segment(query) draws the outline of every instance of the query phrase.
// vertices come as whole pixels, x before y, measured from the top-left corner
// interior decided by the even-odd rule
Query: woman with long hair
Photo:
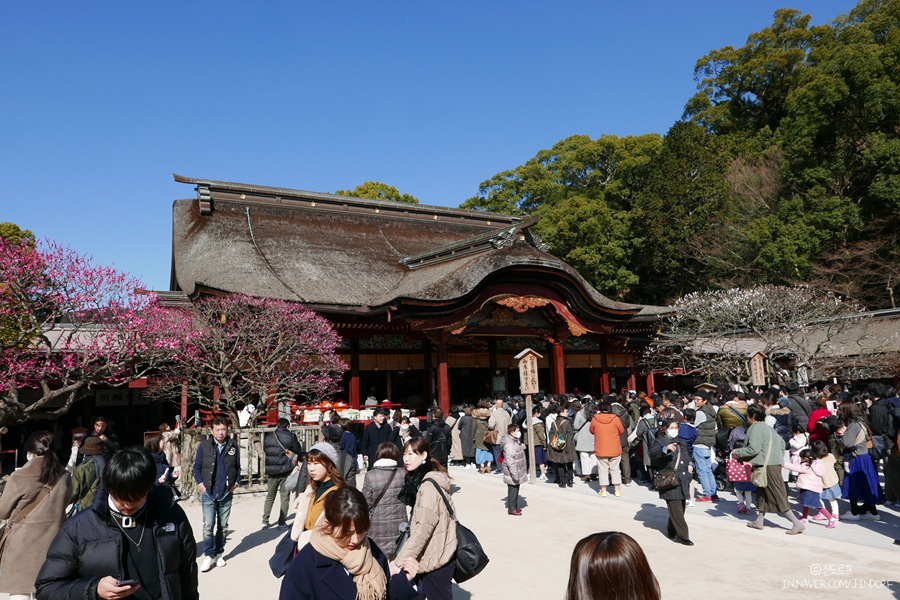
[[[163,487],[168,493],[173,494],[172,487],[172,483],[174,479],[172,468],[167,459],[167,455],[165,451],[165,441],[162,435],[156,434],[147,437],[144,443],[144,447],[151,455],[155,461],[157,472],[157,480],[154,487]]]
[[[411,598],[418,595],[409,582],[416,576],[418,564],[412,559],[404,560],[404,571],[392,569],[384,553],[366,536],[370,526],[369,509],[362,492],[350,487],[341,487],[328,494],[323,503],[323,518],[311,533],[310,542],[291,561],[281,587],[280,600],[371,600]]]
[[[398,498],[404,482],[404,471],[400,465],[401,454],[393,442],[384,442],[378,446],[375,461],[366,473],[362,491],[371,511],[371,525],[368,535],[386,555],[393,556],[401,529],[408,522],[405,504]]]
[[[625,533],[611,531],[592,534],[579,541],[573,551],[565,600],[659,600],[661,596],[659,584],[650,567],[644,552],[635,540]]]
[[[298,496],[295,505],[296,512],[291,534],[291,538],[297,542],[298,549],[302,549],[309,541],[315,527],[323,518],[325,500],[328,495],[338,489],[346,486],[346,482],[337,467],[339,460],[337,452],[331,444],[324,442],[314,444],[307,454],[306,459],[310,482],[305,491]]]
[[[876,505],[883,503],[885,499],[874,463],[868,451],[867,442],[871,437],[870,430],[860,403],[861,398],[855,396],[840,405],[839,413],[844,423],[836,432],[836,445],[843,450],[845,475],[842,490],[842,498],[850,501],[850,511],[841,516],[841,520],[856,521],[861,519],[874,520],[879,519]]]
[[[429,443],[423,438],[412,438],[404,448],[403,460],[407,471],[399,497],[406,505],[412,507],[408,540],[398,551],[394,563],[398,568],[402,568],[406,559],[411,558],[418,561],[419,574],[416,579],[419,589],[428,600],[443,600],[452,598],[452,579],[454,572],[457,543],[455,522],[451,515],[451,508],[455,512],[450,495],[450,478],[445,468],[432,457]]]
[[[53,450],[54,435],[48,431],[37,431],[29,437],[24,447],[28,461],[26,465],[11,475],[0,498],[0,519],[9,519],[7,526],[12,523],[11,529],[5,540],[0,565],[0,592],[10,594],[10,600],[25,600],[32,597],[35,592],[35,581],[52,541],[65,521],[65,510],[71,495],[71,477]]]

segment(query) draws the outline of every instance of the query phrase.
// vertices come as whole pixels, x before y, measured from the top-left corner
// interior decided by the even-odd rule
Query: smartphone
[[[118,580],[116,581],[116,585],[120,587],[125,586],[133,586],[137,584],[139,580],[135,579],[129,579],[125,580]]]
[[[832,415],[837,413],[838,405],[837,401],[829,400],[830,401],[826,401],[826,406]]]

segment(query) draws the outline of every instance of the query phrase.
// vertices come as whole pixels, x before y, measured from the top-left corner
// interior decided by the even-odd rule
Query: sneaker
[[[742,502],[738,505],[736,513],[737,512],[739,514],[744,514],[745,505],[746,504]]]
[[[841,521],[842,520],[849,521],[857,521],[861,520],[859,515],[854,515],[849,512],[847,512],[840,516]]]
[[[826,526],[826,528],[834,528],[836,524],[837,520],[838,519],[832,518],[831,518]]]
[[[717,494],[713,494],[710,498],[711,501],[716,502],[720,501],[720,499],[718,495]]]
[[[692,500],[688,499],[687,501],[686,499],[686,506],[688,507],[692,507],[694,506],[694,502]]]
[[[805,523],[807,522],[807,518],[802,517],[798,519],[800,523]]]
[[[865,520],[876,521],[880,519],[880,516],[876,514],[866,513],[859,515],[860,519]]]
[[[601,497],[606,497],[608,496],[608,492],[606,490],[602,489],[597,494]]]
[[[220,554],[216,557],[216,561],[215,563],[217,567],[225,567],[227,564],[224,558],[224,553],[221,554]]]
[[[215,558],[211,556],[205,556],[200,568],[201,572],[207,572],[211,570],[215,563]]]
[[[711,502],[712,500],[713,499],[705,495],[702,496],[696,499],[697,502]]]
[[[824,514],[818,513],[811,518],[814,520],[825,520],[828,518],[823,515]]]
[[[622,492],[620,490],[616,490],[614,493],[614,494],[616,497],[620,497],[622,496]]]
[[[285,523],[286,524],[281,524],[277,527],[279,531],[285,531],[289,529],[290,529],[291,526]]]
[[[270,528],[272,526],[268,523],[263,523],[261,527],[261,530],[266,530]]]

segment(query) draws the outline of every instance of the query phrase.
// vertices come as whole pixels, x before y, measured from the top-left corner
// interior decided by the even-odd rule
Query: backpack
[[[565,450],[567,443],[566,436],[560,431],[555,419],[552,425],[554,425],[549,442],[550,448],[556,451],[561,451]]]

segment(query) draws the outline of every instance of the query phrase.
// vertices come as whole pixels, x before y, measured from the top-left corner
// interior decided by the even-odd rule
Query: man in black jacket
[[[91,508],[80,512],[65,523],[53,541],[35,583],[38,600],[95,600],[99,598],[110,600],[131,596],[136,600],[158,599],[167,600],[195,600],[199,599],[196,560],[196,544],[190,524],[184,512],[169,494],[154,488],[157,471],[155,461],[147,451],[130,449],[117,452],[106,465],[103,479],[106,490],[101,492]]]
[[[444,414],[442,408],[435,408],[432,414],[432,421],[424,436],[431,446],[432,455],[442,466],[447,467],[452,443],[452,428],[447,425],[444,418]]]
[[[380,407],[375,409],[373,417],[373,422],[367,425],[364,430],[361,450],[368,465],[370,460],[374,462],[378,446],[382,443],[388,441],[392,430],[391,426],[386,421],[389,412],[388,408]]]
[[[269,519],[276,495],[280,492],[280,510],[278,522],[278,529],[283,530],[287,529],[286,516],[289,510],[290,492],[285,489],[285,483],[303,450],[296,436],[289,431],[290,421],[284,417],[277,420],[276,430],[265,437],[264,445],[265,459],[265,471],[268,480],[267,495],[265,500],[262,518],[262,530],[269,529]]]

